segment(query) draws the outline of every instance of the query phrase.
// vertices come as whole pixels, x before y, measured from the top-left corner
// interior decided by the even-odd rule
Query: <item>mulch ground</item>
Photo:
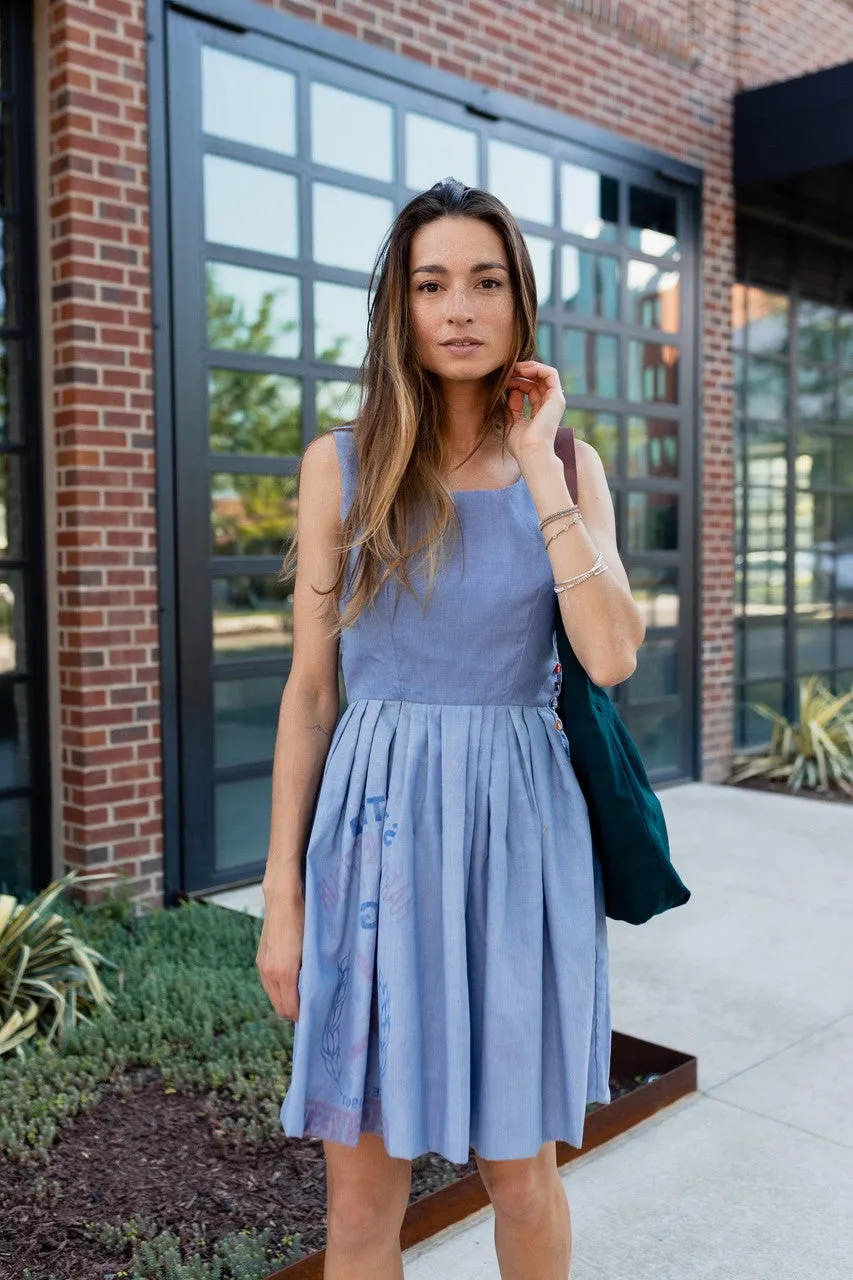
[[[0,1279],[20,1280],[27,1266],[35,1280],[103,1280],[128,1267],[131,1251],[110,1252],[86,1231],[87,1222],[119,1224],[139,1215],[151,1234],[168,1230],[179,1236],[188,1250],[209,1259],[215,1241],[244,1227],[271,1230],[271,1243],[298,1231],[303,1256],[325,1247],[326,1188],[323,1146],[320,1140],[282,1138],[243,1149],[219,1128],[229,1109],[229,1100],[216,1092],[204,1097],[164,1092],[159,1072],[154,1068],[133,1076],[133,1090],[106,1085],[98,1105],[73,1120],[50,1147],[28,1166],[0,1160]],[[457,1166],[430,1152],[414,1161],[410,1202],[477,1169],[474,1159]],[[639,1079],[610,1081],[613,1099],[639,1086]]]

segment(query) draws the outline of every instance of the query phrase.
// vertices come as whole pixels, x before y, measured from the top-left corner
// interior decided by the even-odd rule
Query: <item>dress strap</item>
[[[354,445],[352,426],[330,428],[335,438],[342,475],[342,493],[340,513],[342,521],[346,516],[354,499],[357,481],[357,458]]]

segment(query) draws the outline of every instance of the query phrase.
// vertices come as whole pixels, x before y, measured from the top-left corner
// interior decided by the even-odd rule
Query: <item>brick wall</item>
[[[56,649],[60,687],[61,833],[65,859],[71,865],[115,864],[129,875],[138,896],[156,899],[161,891],[161,802],[146,154],[143,0],[47,0],[49,51],[49,237],[50,311],[45,320],[54,349],[45,421],[56,456],[58,638]],[[853,8],[842,0],[543,0],[515,3],[511,0],[276,0],[282,11],[597,124],[699,166],[706,173],[703,239],[702,630],[703,776],[721,778],[731,749],[732,649],[731,625],[733,500],[729,299],[733,268],[733,199],[730,181],[732,96],[736,88],[788,77],[853,57]]]

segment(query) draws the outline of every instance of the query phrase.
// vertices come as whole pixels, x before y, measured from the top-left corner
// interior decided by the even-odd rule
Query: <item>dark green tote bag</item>
[[[563,723],[570,746],[572,764],[587,804],[594,850],[602,867],[606,913],[608,917],[638,925],[669,909],[686,903],[692,895],[672,866],[667,829],[661,805],[650,784],[636,745],[605,690],[592,681],[578,660],[565,633],[557,601],[555,623],[562,680],[557,712]],[[577,473],[573,430],[560,427],[554,448],[563,461],[571,499],[577,502]]]

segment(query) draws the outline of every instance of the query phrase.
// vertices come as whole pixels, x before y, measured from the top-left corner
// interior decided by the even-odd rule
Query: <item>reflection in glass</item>
[[[413,112],[407,112],[405,125],[406,167],[406,187],[417,191],[426,189],[449,174],[470,186],[478,186],[477,136],[474,132]]]
[[[316,281],[314,285],[314,351],[316,359],[349,366],[359,366],[365,353],[367,324],[367,290],[325,281]]]
[[[380,245],[393,217],[393,206],[391,200],[315,181],[312,187],[313,203],[313,233],[314,259],[318,262],[365,272],[371,271]]]
[[[679,332],[680,294],[680,273],[676,271],[661,271],[655,264],[637,260],[629,260],[627,272],[627,286],[629,294],[629,320],[644,327],[675,334]]]
[[[678,420],[647,418],[631,416],[628,420],[628,476],[641,478],[654,477],[677,478],[679,473],[678,431]]]
[[[672,493],[642,492],[629,492],[628,497],[628,547],[630,551],[661,551],[678,550],[678,496]]]
[[[853,370],[853,311],[838,311],[838,357],[841,367],[848,370]]]
[[[788,368],[786,364],[762,358],[750,357],[746,363],[746,411],[749,417],[775,421],[784,421],[787,416],[788,394]]]
[[[31,801],[29,797],[0,801],[0,892],[18,894],[33,890],[31,814]]]
[[[635,401],[669,403],[674,404],[678,403],[678,373],[679,351],[677,347],[655,343],[630,340],[628,344],[628,398]]]
[[[21,413],[24,400],[21,382],[21,339],[9,338],[4,340],[0,338],[0,442],[11,443],[20,443],[22,438],[21,423]]]
[[[0,325],[13,326],[17,323],[18,304],[16,279],[17,271],[17,222],[11,218],[0,218]],[[0,188],[3,180],[2,166],[3,141],[0,134]],[[2,122],[2,114],[8,105],[0,102],[0,122]],[[0,199],[0,208],[3,203]]]
[[[592,239],[612,240],[616,238],[618,222],[618,183],[615,179],[603,176],[597,172],[564,162],[561,166],[561,225],[564,230]]]
[[[853,423],[853,376],[842,375],[839,379],[838,386],[838,415],[841,420],[847,423]]]
[[[837,658],[839,663],[848,666],[853,666],[853,606],[853,569],[851,569],[846,600],[847,608],[845,616],[839,618],[837,624]]]
[[[289,657],[293,646],[292,597],[290,590],[278,582],[275,573],[252,576],[244,575],[212,578],[212,606],[214,662],[221,663],[269,657]]]
[[[739,744],[747,748],[760,746],[768,742],[772,731],[770,721],[753,710],[753,704],[760,703],[768,706],[781,714],[784,710],[784,682],[780,680],[765,680],[748,684],[744,688],[742,701],[738,703],[737,712],[740,725]]]
[[[802,420],[833,421],[836,416],[836,376],[833,370],[816,367],[801,365],[797,369],[797,399],[799,416]]]
[[[835,533],[839,544],[853,544],[853,495],[838,494],[836,498],[836,529]]]
[[[2,680],[0,684],[0,740],[2,747],[0,754],[0,789],[6,790],[29,785],[31,780],[28,729],[28,689],[23,681]]]
[[[840,485],[853,489],[853,434],[849,435],[839,435],[835,440],[836,454],[836,482]]]
[[[553,292],[553,268],[554,244],[552,240],[526,234],[525,239],[529,250],[533,265],[537,289],[537,299],[540,306],[547,306],[551,304]]]
[[[678,570],[674,567],[655,568],[643,566],[628,568],[628,574],[632,595],[640,609],[646,627],[650,630],[654,628],[673,628],[679,626],[680,599],[678,583]]]
[[[609,475],[615,475],[618,470],[619,430],[619,418],[616,414],[568,409],[564,412],[563,425],[574,429],[577,437],[591,444],[596,450],[601,458],[605,471]]]
[[[5,570],[0,577],[0,674],[17,670],[26,671],[27,659],[25,644],[24,614],[21,571],[16,570]]]
[[[629,696],[632,704],[645,699],[654,699],[678,694],[678,663],[677,642],[675,638],[660,636],[653,636],[646,639],[639,652],[637,669],[629,681]]]
[[[230,782],[218,781],[215,788],[215,866],[217,871],[225,871],[256,864],[263,865],[268,853],[271,817],[271,799],[272,793],[270,772],[261,777]]]
[[[738,284],[734,286],[732,299],[733,344],[736,350],[748,349],[753,354],[788,355],[790,298],[783,294]]]
[[[208,262],[206,266],[207,278],[207,321],[209,345],[214,348],[295,357],[301,355],[300,298],[300,282],[297,278],[220,262]]]
[[[832,665],[832,620],[828,610],[825,617],[798,616],[796,628],[796,650],[797,672],[803,676],[823,672]]]
[[[207,241],[287,257],[297,257],[299,252],[297,201],[297,179],[292,175],[214,155],[205,155],[204,160],[204,211],[205,237]]]
[[[553,339],[553,326],[549,324],[537,324],[537,354],[536,358],[548,365],[553,365],[554,358]]]
[[[834,363],[837,359],[836,336],[836,308],[806,301],[801,301],[796,311],[798,335],[799,358],[804,361],[823,363]]]
[[[827,485],[832,483],[832,453],[833,437],[825,435],[817,435],[800,432],[797,438],[795,469],[797,487],[809,489],[816,485]]]
[[[745,674],[747,679],[753,679],[784,674],[785,667],[785,626],[780,612],[775,616],[748,619],[745,631]]]
[[[505,203],[516,217],[550,225],[554,221],[553,168],[551,158],[547,155],[496,139],[490,139],[488,143],[488,189]]]
[[[561,253],[561,299],[566,308],[576,314],[618,319],[619,311],[619,261],[613,256],[584,252],[573,246],[563,246]]]
[[[315,81],[311,85],[311,139],[312,159],[316,163],[383,181],[392,181],[394,176],[393,151],[393,115],[391,107],[386,103]]]
[[[680,709],[675,706],[657,707],[627,707],[625,714],[626,724],[638,747],[646,769],[650,773],[678,768],[680,761],[679,737]]]
[[[818,490],[817,491],[801,492],[796,495],[795,512],[795,535],[797,548],[807,550],[818,544],[831,545],[833,538],[833,516],[835,501],[832,494]]]
[[[648,256],[670,256],[674,261],[680,258],[677,234],[677,207],[675,197],[632,186],[629,192],[629,218],[628,243]]]
[[[357,382],[350,383],[343,381],[318,381],[316,391],[317,433],[325,431],[330,427],[353,421],[358,411],[359,389]]]
[[[280,456],[300,453],[302,445],[301,410],[301,385],[299,379],[283,376],[228,369],[210,369],[209,375],[210,452],[224,454],[264,454]]]
[[[817,546],[812,548],[796,550],[794,557],[795,563],[795,580],[794,585],[795,601],[798,608],[811,609],[817,606],[828,609],[833,598],[836,572],[836,558],[833,552],[825,546]]]
[[[296,120],[295,77],[289,73],[261,62],[206,46],[202,50],[202,129],[204,133],[289,155],[296,154]]]
[[[283,556],[285,545],[291,538],[295,528],[297,492],[296,476],[271,476],[247,474],[215,473],[211,477],[211,553],[218,556],[243,555],[262,555]]]
[[[564,390],[567,395],[595,395],[604,398],[615,398],[618,394],[618,340],[616,336],[591,333],[580,330],[565,330],[563,337],[563,367],[561,377]]]
[[[283,677],[278,675],[235,679],[220,679],[214,682],[214,714],[215,766],[226,766],[273,760],[279,712],[283,688]]]
[[[24,554],[24,513],[22,503],[22,459],[17,455],[0,453],[0,555],[10,558],[18,558]]]
[[[788,467],[787,462],[787,432],[785,424],[747,423],[741,435],[741,450],[743,456],[740,463],[741,473],[745,472],[746,482],[753,486],[772,487],[776,486],[784,488],[787,484]]]

